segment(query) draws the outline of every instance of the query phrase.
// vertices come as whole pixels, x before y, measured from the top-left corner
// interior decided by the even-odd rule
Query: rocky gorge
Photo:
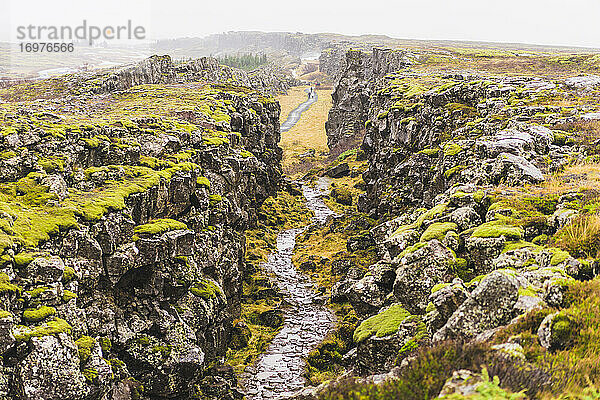
[[[136,64],[15,85],[0,89],[0,357],[0,399],[320,399],[596,399],[600,390],[599,270],[600,248],[600,131],[598,105],[600,86],[595,55],[529,54],[435,46],[385,47],[286,34],[270,36],[267,46],[290,48],[297,54],[322,48],[319,70],[335,83],[332,91],[297,88],[280,104],[274,97],[301,83],[273,63],[248,72],[220,65],[211,57],[175,62],[168,56],[154,56]],[[332,93],[325,126],[296,125],[326,108],[322,99]],[[239,46],[248,35],[260,47],[261,34],[229,34],[226,46]],[[330,152],[305,151],[307,144],[325,136]],[[302,162],[284,164],[292,156]]]
[[[518,76],[484,68],[478,72],[427,66],[430,56],[420,51],[377,49],[371,51],[331,49],[320,58],[336,81],[327,126],[328,145],[332,149],[357,136],[361,148],[343,153],[324,173],[335,176],[331,198],[346,212],[322,232],[346,231],[346,249],[320,261],[331,278],[327,286],[333,304],[344,306],[344,322],[308,361],[314,375],[338,376],[302,393],[298,398],[435,398],[438,394],[452,398],[475,398],[486,389],[497,393],[490,398],[505,398],[511,390],[532,398],[589,386],[588,374],[573,365],[593,365],[595,355],[575,356],[579,361],[567,361],[573,353],[589,346],[582,329],[598,330],[596,324],[581,314],[582,304],[590,300],[572,294],[584,287],[596,287],[598,249],[595,230],[574,230],[597,218],[591,208],[597,201],[595,185],[587,179],[597,168],[597,142],[585,136],[595,129],[589,122],[598,88],[591,76],[548,76],[542,68],[539,74]],[[488,372],[497,375],[494,382],[485,377]],[[448,364],[435,359],[436,355],[448,359]],[[580,170],[576,177],[567,171]]]
[[[154,57],[137,65],[98,75],[71,75],[37,83],[13,86],[3,91],[2,116],[2,248],[1,287],[2,361],[0,399],[35,399],[240,398],[232,370],[220,362],[231,340],[233,321],[239,316],[242,287],[245,271],[245,230],[255,224],[259,207],[268,196],[275,194],[280,182],[279,105],[270,97],[249,88],[250,77],[204,58],[176,68],[168,57]]]

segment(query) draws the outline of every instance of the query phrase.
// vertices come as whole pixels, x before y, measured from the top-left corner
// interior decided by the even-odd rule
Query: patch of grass
[[[571,254],[575,257],[596,258],[600,255],[600,216],[596,215],[585,215],[576,219],[561,229],[553,236],[552,240],[553,244]]]
[[[331,107],[331,90],[318,90],[318,100],[306,111],[302,115],[297,124],[288,131],[282,133],[279,145],[283,150],[283,159],[282,163],[285,172],[289,174],[297,171],[293,171],[293,164],[300,165],[303,161],[297,156],[311,150],[315,150],[317,157],[325,158],[319,155],[328,153],[327,140],[325,129],[325,123],[328,117],[328,112]],[[278,96],[277,99],[282,106],[281,121],[285,121],[290,111],[307,98],[306,93],[300,93],[294,88],[288,91],[288,96]]]

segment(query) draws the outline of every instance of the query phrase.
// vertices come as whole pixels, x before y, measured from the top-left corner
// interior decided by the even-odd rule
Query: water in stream
[[[277,241],[277,252],[271,255],[264,267],[274,275],[276,284],[288,305],[284,311],[285,322],[281,330],[275,337],[264,354],[260,356],[255,365],[247,371],[245,383],[248,400],[282,399],[303,388],[305,380],[302,376],[304,365],[304,359],[325,337],[335,324],[335,317],[332,311],[322,304],[322,300],[313,302],[318,298],[308,277],[297,271],[291,261],[296,236],[305,229],[289,229],[278,234]],[[303,192],[307,205],[315,214],[314,223],[324,223],[328,217],[335,213],[324,204],[321,197],[323,192],[329,185],[327,178],[321,178],[315,187],[303,186]]]

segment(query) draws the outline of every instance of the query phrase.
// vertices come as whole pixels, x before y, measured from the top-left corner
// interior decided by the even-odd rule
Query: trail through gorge
[[[285,132],[291,129],[299,120],[303,112],[309,109],[313,104],[317,102],[318,98],[317,91],[313,91],[313,95],[290,112],[285,122],[281,124],[280,129],[281,132]],[[310,87],[304,90],[308,95],[310,92]]]
[[[277,238],[277,251],[269,256],[264,268],[274,276],[274,282],[284,297],[284,302],[287,306],[284,311],[285,323],[267,349],[258,359],[254,366],[247,369],[245,376],[246,398],[250,400],[282,399],[303,388],[305,381],[302,375],[305,364],[304,360],[308,355],[325,337],[334,326],[335,314],[324,305],[325,298],[316,294],[313,284],[307,276],[297,271],[292,262],[292,258],[297,236],[307,228],[291,229],[280,232]],[[307,207],[314,212],[313,223],[322,224],[334,212],[325,205],[322,196],[329,186],[329,178],[320,178],[315,186],[303,185],[303,193]],[[298,121],[303,111],[307,110],[316,100],[316,93],[290,113],[284,125],[288,124],[287,131]]]

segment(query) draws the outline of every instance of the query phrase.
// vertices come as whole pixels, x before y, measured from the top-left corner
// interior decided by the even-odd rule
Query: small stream
[[[305,380],[302,376],[305,364],[304,359],[325,337],[335,324],[335,316],[332,311],[323,305],[324,299],[316,294],[314,286],[307,276],[297,271],[291,261],[297,235],[304,231],[304,229],[292,229],[280,232],[277,238],[277,252],[272,254],[263,267],[275,276],[275,283],[282,294],[287,305],[284,311],[285,322],[281,330],[273,340],[265,353],[260,356],[254,366],[248,369],[245,375],[246,399],[251,400],[276,399],[286,398],[304,387]],[[322,224],[334,212],[325,205],[322,199],[323,192],[328,188],[329,182],[328,178],[320,178],[315,188],[303,185],[303,192],[307,205],[315,214],[312,222]]]

